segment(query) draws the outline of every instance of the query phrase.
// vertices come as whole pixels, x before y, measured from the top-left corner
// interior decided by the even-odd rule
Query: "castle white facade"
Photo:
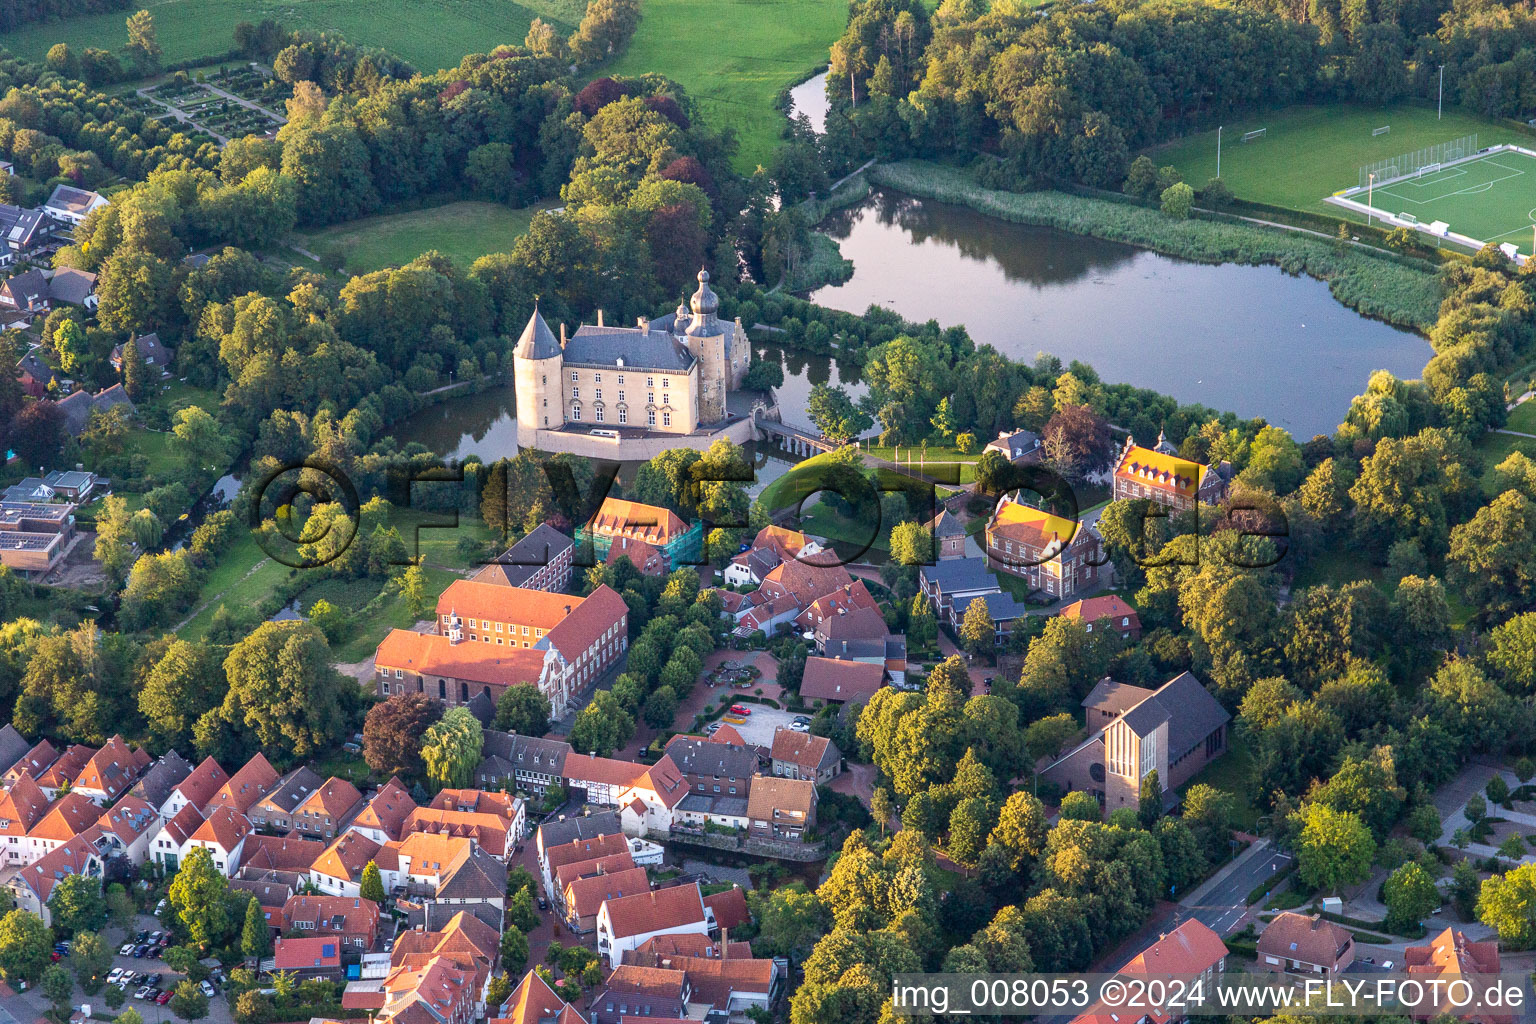
[[[726,395],[740,388],[752,353],[741,320],[723,321],[717,317],[718,299],[709,286],[709,274],[701,269],[689,310],[680,305],[674,313],[627,328],[597,325],[583,325],[568,339],[563,324],[558,340],[536,309],[514,349],[514,377],[519,446],[547,450],[586,453],[594,441],[612,446],[661,440],[664,447],[705,446],[718,437],[742,432],[729,430]]]

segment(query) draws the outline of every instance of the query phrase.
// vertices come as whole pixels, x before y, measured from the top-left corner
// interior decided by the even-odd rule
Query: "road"
[[[1267,844],[1261,849],[1251,848],[1228,875],[1204,892],[1198,890],[1189,898],[1199,903],[1181,903],[1180,907],[1189,912],[1185,915],[1200,920],[1219,934],[1225,935],[1236,929],[1248,911],[1247,897],[1249,893],[1288,864],[1292,860],[1291,855],[1268,849]]]

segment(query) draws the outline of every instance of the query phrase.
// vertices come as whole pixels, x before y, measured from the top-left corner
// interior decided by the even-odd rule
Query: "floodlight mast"
[[[1220,164],[1221,166],[1221,156],[1222,126],[1218,126],[1218,141],[1216,157],[1216,178],[1220,179],[1221,175]]]
[[[1371,217],[1373,206],[1373,192],[1375,172],[1369,172],[1368,191],[1367,222],[1368,229],[1371,225]]]
[[[1439,64],[1439,84],[1437,106],[1437,121],[1443,118],[1443,92],[1444,64]]]

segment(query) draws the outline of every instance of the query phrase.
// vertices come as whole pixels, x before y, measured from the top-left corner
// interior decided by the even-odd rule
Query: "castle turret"
[[[519,446],[536,447],[538,430],[561,428],[564,424],[561,382],[564,351],[536,307],[514,350],[514,378]]]
[[[690,300],[692,317],[686,331],[685,343],[698,362],[699,418],[700,423],[713,423],[724,419],[726,414],[725,399],[730,371],[725,350],[726,331],[717,318],[718,298],[709,286],[708,271],[701,269],[697,277],[699,287]]]

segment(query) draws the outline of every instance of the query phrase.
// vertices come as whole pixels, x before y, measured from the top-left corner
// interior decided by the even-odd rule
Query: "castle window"
[[[595,419],[598,423],[604,422],[604,408],[600,405],[595,407]]]
[[[602,399],[602,390],[599,386],[599,388],[595,388],[595,400],[600,402]]]
[[[579,402],[573,402],[571,408],[571,418],[576,421],[581,421],[581,406]]]
[[[648,425],[654,426],[656,422],[656,414],[654,408],[649,408],[647,411],[647,417]]]
[[[671,419],[670,412],[663,412],[663,426],[671,426]]]
[[[651,405],[655,404],[655,392],[648,392],[647,399],[647,403]]]
[[[600,372],[594,372],[594,383],[602,383],[602,376]]]
[[[544,408],[548,408],[548,401],[546,396],[542,400],[542,404]]]
[[[622,424],[627,422],[627,409],[623,406],[619,406],[617,412],[618,422]]]
[[[662,399],[662,406],[670,406],[670,398],[669,393],[663,392]]]
[[[647,377],[646,387],[650,388],[654,387],[654,377]]]
[[[547,374],[541,374],[541,384],[547,385]]]
[[[661,386],[663,389],[667,389],[670,383],[668,378],[663,377],[661,380]]]
[[[617,383],[622,386],[625,382],[625,375],[619,374],[617,377]]]
[[[571,373],[571,379],[574,383],[574,381],[579,381],[579,372],[574,370]]]
[[[618,394],[618,402],[623,403],[625,400],[625,393],[621,390]]]

